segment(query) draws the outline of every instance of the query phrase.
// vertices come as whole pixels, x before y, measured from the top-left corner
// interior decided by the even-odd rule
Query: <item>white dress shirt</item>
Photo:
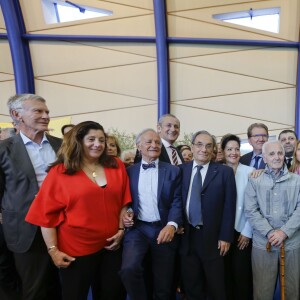
[[[162,143],[166,149],[168,155],[171,163],[173,164],[172,153],[172,147],[176,148],[168,142],[162,138],[161,139]],[[175,149],[178,163],[178,165],[182,164],[182,161],[179,156],[176,150]]]

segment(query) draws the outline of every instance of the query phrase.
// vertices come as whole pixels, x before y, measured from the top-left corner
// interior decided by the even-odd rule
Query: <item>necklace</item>
[[[91,170],[87,165],[83,165],[83,167],[86,167],[92,174],[92,176],[95,182],[97,175],[96,171],[97,165],[96,165],[94,170]]]

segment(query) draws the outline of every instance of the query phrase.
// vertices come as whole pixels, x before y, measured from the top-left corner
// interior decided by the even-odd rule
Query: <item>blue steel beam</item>
[[[298,138],[300,138],[299,133],[300,135],[300,46],[299,44],[298,51],[298,62],[297,75],[296,92],[296,105],[295,122],[295,131],[297,135]]]
[[[6,27],[7,31],[7,37],[9,42],[13,65],[14,71],[16,89],[16,93],[35,93],[34,82],[34,78],[29,47],[28,41],[22,39],[22,36],[26,31],[19,2],[18,0],[0,0],[0,3]]]
[[[156,37],[156,43],[157,65],[157,77],[158,99],[158,120],[162,114],[170,113],[169,77],[169,58],[168,54],[167,33],[166,10],[165,0],[153,0],[154,10],[155,25]]]

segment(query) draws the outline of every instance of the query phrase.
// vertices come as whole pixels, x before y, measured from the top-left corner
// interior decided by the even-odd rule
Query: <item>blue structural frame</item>
[[[31,40],[64,41],[117,42],[136,43],[156,43],[157,55],[158,118],[163,114],[170,112],[170,94],[168,44],[196,44],[254,46],[295,48],[298,49],[298,62],[296,92],[296,104],[295,131],[299,137],[300,131],[300,42],[268,41],[253,40],[225,39],[192,38],[172,37],[168,37],[167,33],[166,10],[165,0],[153,0],[155,23],[156,37],[107,36],[69,35],[57,35],[27,34],[25,27],[19,2],[18,0],[0,0],[0,2],[8,34],[0,34],[0,39],[8,39],[10,46],[12,56],[17,93],[34,93],[34,77],[29,49],[29,43]]]
[[[31,93],[35,93],[34,81],[34,77],[29,46],[29,42],[21,37],[26,33],[26,30],[21,10],[20,4],[18,0],[0,0],[1,7],[7,30],[7,35],[10,47],[14,71],[16,90],[17,93],[25,93],[23,92]]]

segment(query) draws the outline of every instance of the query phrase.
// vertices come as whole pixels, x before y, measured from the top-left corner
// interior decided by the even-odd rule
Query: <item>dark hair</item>
[[[101,130],[106,137],[103,127],[99,123],[91,121],[86,121],[78,124],[73,127],[73,129],[66,134],[63,140],[61,147],[58,152],[58,156],[56,161],[52,164],[51,164],[49,169],[54,166],[63,163],[66,169],[65,173],[70,175],[75,173],[81,169],[81,165],[83,157],[83,139],[88,133],[91,129],[97,130]],[[102,154],[99,159],[99,162],[102,166],[110,168],[118,168],[118,163],[113,157],[106,154],[106,142],[104,150]]]
[[[191,147],[189,145],[183,144],[184,145],[179,145],[176,147],[178,150],[179,151],[182,153],[183,151],[187,149],[190,150],[191,150]]]
[[[214,136],[207,131],[205,130],[200,130],[202,131],[197,131],[197,132],[193,134],[191,142],[193,143],[191,144],[194,144],[196,137],[201,134],[207,135],[211,137],[213,144],[213,149],[215,149],[216,145],[216,140],[215,136]]]
[[[234,141],[238,143],[238,144],[240,148],[241,143],[240,138],[237,136],[233,134],[227,134],[223,136],[220,143],[221,145],[222,150],[224,151],[226,146],[229,141]]]
[[[252,137],[252,132],[253,128],[261,128],[265,129],[265,130],[267,133],[268,136],[268,128],[265,124],[261,123],[254,123],[250,125],[247,130],[247,134],[248,138]]]
[[[291,133],[296,137],[294,138],[298,139],[295,131],[288,129],[286,130],[281,131],[278,137],[278,140],[280,140],[280,138],[281,134],[290,133]]]
[[[61,127],[61,131],[62,135],[66,134],[64,132],[65,128],[72,127],[72,128],[76,126],[73,124],[66,124]]]

